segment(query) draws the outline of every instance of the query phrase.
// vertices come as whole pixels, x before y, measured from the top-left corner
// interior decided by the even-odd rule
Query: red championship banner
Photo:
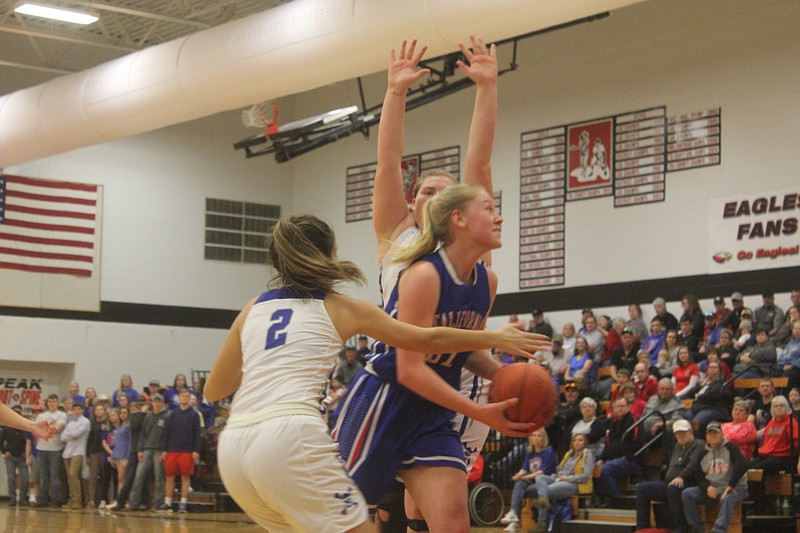
[[[567,139],[568,143],[567,196],[568,201],[612,195],[613,171],[611,164],[613,157],[612,133],[613,129],[613,119],[609,118],[568,126]]]

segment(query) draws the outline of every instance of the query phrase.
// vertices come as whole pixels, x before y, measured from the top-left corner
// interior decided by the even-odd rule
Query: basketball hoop
[[[263,129],[265,137],[278,133],[278,123],[279,109],[276,101],[272,100],[268,100],[254,105],[249,108],[242,111],[242,121],[245,126]]]

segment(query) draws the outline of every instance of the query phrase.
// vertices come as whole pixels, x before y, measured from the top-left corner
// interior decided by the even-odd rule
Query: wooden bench
[[[719,504],[715,502],[710,504],[699,504],[698,508],[701,519],[705,527],[706,531],[711,531],[719,513]],[[740,501],[729,522],[727,532],[730,533],[742,533],[743,522],[742,519],[742,503]],[[650,516],[651,524],[657,524],[656,517],[656,506],[663,505],[667,505],[667,502],[651,501],[650,512]]]
[[[792,474],[788,473],[765,473],[761,470],[751,469],[747,471],[747,477],[748,481],[764,483],[764,494],[767,496],[792,496]]]
[[[741,378],[733,380],[733,387],[736,389],[757,389],[761,380],[766,378]],[[784,377],[773,377],[769,378],[772,382],[774,387],[777,389],[785,389],[788,385],[788,377],[782,376]]]
[[[526,531],[535,527],[535,523],[532,517],[533,502],[535,498],[526,498],[523,502],[523,506],[520,515],[520,527],[522,531]],[[573,518],[577,518],[580,509],[589,507],[593,494],[587,494],[583,495],[577,494],[571,497],[572,514]],[[597,465],[593,471],[592,477],[595,479],[599,477],[602,469]]]

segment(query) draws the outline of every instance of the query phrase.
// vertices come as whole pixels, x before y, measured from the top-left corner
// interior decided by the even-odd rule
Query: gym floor
[[[158,533],[219,533],[222,528],[227,532],[255,532],[263,530],[241,513],[210,513],[206,512],[185,514],[172,513],[166,514],[147,512],[124,512],[120,513],[100,512],[96,510],[76,510],[21,508],[13,508],[8,506],[7,502],[2,502],[0,509],[0,530],[9,533]],[[500,533],[500,528],[473,528],[471,533]]]

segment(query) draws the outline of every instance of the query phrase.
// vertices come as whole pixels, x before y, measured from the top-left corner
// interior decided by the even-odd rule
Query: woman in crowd
[[[555,473],[551,476],[539,476],[536,480],[536,488],[538,495],[534,505],[540,509],[535,531],[544,533],[546,521],[546,510],[550,508],[553,502],[568,498],[575,494],[593,494],[593,483],[592,479],[595,463],[595,457],[587,448],[586,435],[578,433],[573,436],[571,442],[571,448],[564,456]]]
[[[677,344],[678,338],[677,331],[673,330],[669,330],[666,334],[665,339],[664,346],[662,350],[667,352],[662,365],[659,364],[659,377],[671,377],[674,370],[678,365],[678,354],[680,346]],[[661,354],[659,354],[659,362],[661,363]]]
[[[758,456],[751,465],[751,469],[760,469],[767,473],[774,473],[782,471],[791,471],[794,465],[792,453],[797,453],[800,440],[798,433],[798,423],[796,418],[791,416],[789,403],[785,396],[776,396],[772,399],[771,406],[772,418],[763,430],[758,432],[763,444],[758,448]]]
[[[571,357],[574,353],[575,345],[577,339],[575,325],[571,322],[566,322],[562,327],[563,344],[562,345],[563,351],[567,358]]]
[[[133,382],[131,376],[128,374],[123,374],[120,379],[120,387],[113,392],[112,397],[112,407],[118,408],[120,405],[118,399],[122,395],[127,396],[129,403],[138,400],[138,392],[133,387]]]
[[[672,380],[676,397],[680,399],[691,398],[699,379],[699,368],[693,361],[692,357],[687,346],[680,346],[678,353],[678,364],[673,371]]]
[[[326,382],[336,362],[343,340],[360,333],[392,345],[443,354],[456,350],[481,350],[493,346],[520,356],[550,346],[541,336],[524,333],[510,325],[499,332],[462,330],[451,328],[419,328],[394,320],[372,303],[355,300],[334,291],[339,282],[363,281],[363,275],[353,263],[336,260],[334,235],[329,225],[310,215],[280,220],[274,229],[268,254],[275,274],[271,289],[249,303],[237,317],[208,378],[204,392],[209,401],[217,401],[235,393],[228,422],[219,439],[218,460],[221,476],[231,496],[265,530],[335,532],[349,531],[372,532],[366,502],[343,467],[320,412]],[[498,416],[514,401],[478,406],[456,392],[456,396],[478,410]],[[308,464],[313,458],[315,475],[309,476]],[[466,506],[466,474],[461,478]],[[528,428],[526,424],[515,424],[511,427]],[[464,451],[457,439],[462,459]]]
[[[630,319],[628,324],[635,334],[640,342],[644,341],[649,335],[649,330],[643,319],[640,305],[636,303],[629,305],[628,310]]]
[[[130,403],[129,396],[126,394],[121,394],[116,397],[115,401],[117,402],[117,408],[129,408]]]
[[[800,388],[794,386],[789,392],[788,397],[789,403],[794,416],[800,419]]]
[[[785,320],[778,330],[775,335],[770,341],[774,345],[779,348],[783,346],[792,339],[792,328],[794,323],[800,320],[800,308],[793,306],[788,308],[785,314]]]
[[[628,405],[630,413],[637,419],[641,417],[645,407],[646,407],[646,401],[642,396],[638,394],[636,387],[633,384],[630,383],[620,386],[620,394],[626,401]]]
[[[120,425],[119,409],[113,408],[107,412],[108,424],[101,429],[100,436],[102,440],[103,454],[102,466],[100,472],[100,480],[97,487],[95,498],[97,507],[101,509],[105,508],[107,501],[111,502],[116,501],[117,493],[117,472],[113,464],[112,458],[116,441],[116,431]]]
[[[537,496],[535,480],[538,476],[544,475],[548,476],[554,474],[556,470],[556,458],[553,450],[549,445],[548,436],[545,428],[539,428],[528,437],[529,444],[528,451],[523,461],[521,469],[511,477],[514,482],[511,500],[511,509],[501,520],[501,524],[509,524],[503,531],[512,532],[520,531],[519,525],[522,506],[524,499]]]
[[[575,345],[575,352],[568,361],[567,368],[564,377],[565,381],[572,381],[576,373],[580,371],[584,372],[588,377],[591,376],[591,372],[594,362],[591,354],[588,350],[589,346],[584,336],[577,335]]]
[[[94,407],[97,403],[97,395],[96,390],[92,387],[87,387],[84,394],[85,402],[84,415],[91,420],[94,415]]]
[[[692,324],[692,333],[699,339],[703,339],[703,335],[705,328],[705,318],[699,304],[698,298],[692,294],[685,294],[681,300],[681,304],[684,311],[679,321],[681,322],[688,318]]]
[[[691,406],[687,411],[685,416],[687,420],[696,421],[698,426],[696,433],[697,438],[704,438],[706,425],[713,420],[720,422],[727,420],[732,398],[730,390],[725,386],[719,361],[713,361],[708,364],[706,380],[697,393]]]
[[[131,452],[132,444],[131,428],[129,421],[129,411],[128,407],[120,407],[118,410],[118,421],[116,426],[113,430],[113,445],[110,463],[116,474],[117,484],[117,490],[114,492],[115,496],[107,507],[116,508],[117,495],[121,493],[125,478]],[[113,426],[113,419],[109,418]]]
[[[734,404],[731,414],[732,421],[721,424],[721,428],[724,435],[727,440],[737,445],[747,461],[752,460],[758,441],[758,436],[757,431],[753,423],[748,420],[749,410],[749,403],[744,400],[737,400]]]
[[[592,452],[594,457],[599,457],[602,453],[605,443],[604,439],[606,432],[605,421],[597,419],[597,403],[592,397],[585,397],[580,402],[580,410],[582,418],[575,423],[571,429],[571,435],[582,434],[586,435],[587,439],[587,449]]]
[[[167,389],[163,395],[164,397],[165,404],[169,410],[179,409],[179,394],[181,389],[186,388],[194,395],[194,391],[188,387],[186,376],[181,373],[177,373],[174,378],[173,385]]]
[[[771,402],[771,411],[772,419],[767,423],[766,427],[758,432],[763,444],[758,449],[758,456],[754,458],[750,468],[754,470],[760,470],[766,473],[790,472],[795,466],[793,453],[798,453],[798,420],[790,414],[790,408],[788,400],[783,396],[775,396]],[[751,495],[758,513],[768,512],[769,507],[763,483],[751,483],[753,490]]]

